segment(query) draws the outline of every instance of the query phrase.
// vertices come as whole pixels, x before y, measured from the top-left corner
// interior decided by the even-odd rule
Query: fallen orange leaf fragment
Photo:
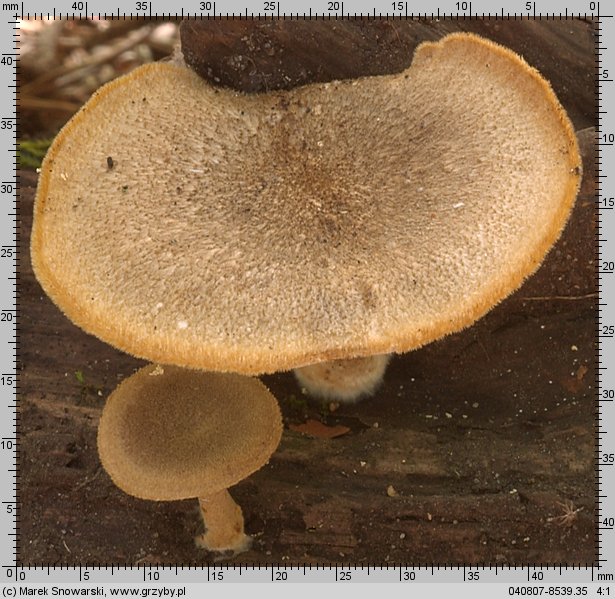
[[[348,433],[351,429],[342,425],[328,426],[314,419],[308,419],[306,422],[298,425],[292,424],[289,425],[289,429],[315,438],[329,439],[341,436]]]
[[[576,373],[576,377],[579,381],[583,380],[583,379],[585,375],[588,371],[588,369],[585,365],[581,365],[578,369]]]

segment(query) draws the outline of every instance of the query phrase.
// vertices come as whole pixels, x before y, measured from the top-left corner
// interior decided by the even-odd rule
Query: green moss
[[[43,159],[47,151],[53,140],[51,139],[41,139],[37,140],[21,140],[18,144],[18,163],[20,168],[29,169],[35,169],[40,168]]]
[[[289,394],[291,395],[286,396],[285,401],[289,408],[295,411],[303,411],[307,410],[308,405],[306,400],[302,397],[298,398],[293,394]]]

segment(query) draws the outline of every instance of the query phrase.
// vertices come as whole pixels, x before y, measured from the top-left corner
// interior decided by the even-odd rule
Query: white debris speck
[[[188,327],[189,326],[187,321],[183,321],[183,320],[177,322],[177,328],[181,330],[187,329]]]
[[[318,147],[322,148],[324,146],[324,142],[322,141],[318,141],[317,144]]]
[[[445,412],[445,414],[446,418],[451,419],[453,418],[453,415],[451,413],[447,412]]]
[[[578,351],[578,347],[576,345],[572,345],[571,348],[572,351]]]
[[[464,206],[464,202],[459,202],[453,205],[454,210],[460,208]]]
[[[67,177],[66,173],[60,173],[60,177],[63,181],[67,181],[68,177]]]
[[[478,402],[474,402],[472,405],[473,408],[477,408],[479,407],[479,403]]]
[[[364,461],[360,461],[360,465],[361,467],[365,467],[367,463]]]
[[[149,376],[159,376],[164,374],[164,370],[162,366],[160,365],[156,365],[156,366],[149,374]]]
[[[392,486],[394,485],[389,485],[386,491],[388,496],[391,497],[395,497],[399,494],[398,493],[394,487]]]

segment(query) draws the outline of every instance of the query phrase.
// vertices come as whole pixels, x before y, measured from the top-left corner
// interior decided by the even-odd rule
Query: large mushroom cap
[[[121,383],[108,399],[101,418],[98,433],[98,449],[102,464],[117,486],[129,494],[143,499],[158,500],[172,500],[212,495],[237,483],[263,466],[278,446],[282,432],[281,414],[275,398],[259,380],[241,375],[192,371],[175,367],[150,365],[142,369]]]
[[[288,369],[319,361],[409,350],[469,325],[517,287],[536,268],[565,225],[579,186],[581,162],[572,126],[547,82],[512,51],[470,34],[457,34],[418,47],[411,68],[397,75],[338,82],[252,96],[212,88],[189,70],[162,64],[146,66],[103,87],[59,134],[44,163],[36,201],[32,254],[35,271],[45,290],[76,324],[125,351],[155,361],[205,369],[257,373]]]

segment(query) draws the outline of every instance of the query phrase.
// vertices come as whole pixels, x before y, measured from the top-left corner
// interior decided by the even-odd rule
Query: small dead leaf
[[[578,369],[576,373],[576,377],[578,381],[582,381],[585,375],[588,371],[588,370],[587,366],[583,365],[581,365]]]
[[[563,387],[568,391],[572,393],[577,393],[583,388],[584,384],[583,380],[588,371],[588,367],[584,365],[580,365],[576,372],[573,376],[568,377],[562,381]]]
[[[306,422],[298,425],[293,424],[289,425],[290,430],[304,434],[314,438],[329,439],[341,436],[347,434],[351,429],[342,425],[328,426],[316,420],[308,419]]]

